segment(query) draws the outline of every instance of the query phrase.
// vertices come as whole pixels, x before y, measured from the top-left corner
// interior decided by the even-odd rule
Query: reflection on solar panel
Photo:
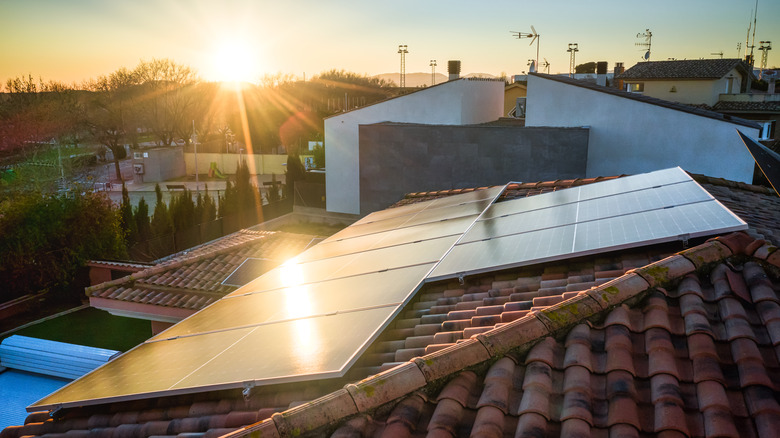
[[[242,286],[267,272],[281,263],[282,262],[264,258],[247,258],[220,284],[238,287]]]
[[[33,409],[86,405],[133,399],[275,383],[342,376],[417,291],[433,268],[504,189],[500,187],[422,203],[395,213],[369,216],[370,220],[352,226],[246,284],[213,305],[179,323],[104,367],[38,402]]]
[[[216,303],[153,338],[128,353],[36,403],[29,410],[75,406],[275,383],[342,376],[427,281],[670,240],[747,228],[745,224],[716,201],[680,169],[676,168],[502,202],[494,202],[506,187],[481,190],[375,213],[248,283]],[[246,279],[247,273],[233,274]]]

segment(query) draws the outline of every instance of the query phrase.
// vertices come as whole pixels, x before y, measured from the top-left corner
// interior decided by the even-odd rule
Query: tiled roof
[[[634,79],[719,79],[723,77],[738,66],[743,72],[749,71],[740,59],[699,59],[697,60],[678,60],[641,62],[628,69],[616,78],[625,80]]]
[[[732,112],[771,112],[775,113],[780,112],[780,101],[752,102],[724,101],[719,101],[714,105],[713,109],[717,111]]]
[[[239,393],[226,392],[127,402],[68,411],[55,421],[45,413],[30,414],[25,425],[4,429],[0,437],[41,436],[217,436],[234,432],[232,436],[345,436],[469,436],[587,436],[671,434],[678,436],[767,436],[780,418],[777,393],[780,382],[780,276],[780,254],[775,247],[737,233],[653,262],[666,252],[661,248],[599,256],[465,279],[465,284],[449,281],[427,285],[362,359],[352,376],[376,374],[339,389],[347,381],[322,381],[260,389],[246,398]]]
[[[245,260],[250,257],[264,258],[281,262],[301,252],[319,240],[314,236],[274,231],[256,231],[245,229],[206,244],[161,260],[158,264],[125,277],[90,287],[86,289],[87,296],[91,297],[193,310],[200,310],[233,290],[237,287],[220,284],[223,280]]]
[[[776,398],[780,383],[780,302],[778,298],[780,255],[774,247],[740,233],[711,241],[594,286],[587,281],[567,299],[552,296],[535,309],[530,302],[523,310],[506,310],[512,296],[530,285],[537,300],[542,283],[560,290],[572,274],[564,272],[532,279],[501,280],[468,289],[443,289],[428,297],[452,308],[441,323],[427,324],[453,328],[455,335],[440,331],[444,342],[403,351],[401,364],[304,405],[298,406],[234,433],[230,437],[253,436],[499,436],[770,436],[780,427],[780,406]],[[425,345],[422,335],[406,337],[405,344]],[[487,297],[506,301],[502,304],[484,305]],[[419,322],[404,330],[412,331],[427,325]],[[470,327],[476,329],[460,339],[458,334]],[[507,313],[517,319],[502,320]]]
[[[755,122],[684,104],[664,100],[648,96],[638,93],[633,93],[609,87],[600,86],[595,84],[563,76],[557,75],[550,75],[538,73],[529,73],[531,75],[584,88],[646,103],[700,116],[732,123],[752,128],[759,128],[760,126]]]
[[[254,388],[247,396],[236,390],[117,403],[66,410],[52,420],[46,412],[29,414],[26,424],[3,430],[0,438],[27,436],[165,436],[202,437],[229,434],[236,436],[417,436],[568,436],[647,435],[710,436],[738,431],[747,436],[759,436],[780,418],[777,395],[780,378],[780,254],[774,246],[739,233],[691,248],[669,258],[664,257],[680,248],[668,244],[560,261],[501,272],[426,284],[344,378]],[[730,208],[739,207],[755,236],[765,222],[771,233],[777,233],[780,203],[761,188],[714,179],[696,178],[707,190],[720,189],[729,196],[717,197]],[[511,189],[518,197],[578,184],[572,181],[517,185]]]

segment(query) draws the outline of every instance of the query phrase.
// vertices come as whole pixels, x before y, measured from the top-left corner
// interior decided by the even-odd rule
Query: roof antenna
[[[757,23],[757,12],[758,0],[756,0],[756,4],[752,14],[753,16],[753,23],[749,23],[747,31],[746,39],[745,52],[745,59],[746,63],[753,67],[754,63],[755,34],[756,27]],[[752,44],[750,38],[750,33],[752,27],[753,33]],[[750,52],[748,55],[747,49],[750,48]]]
[[[644,61],[649,61],[650,56],[651,52],[651,45],[652,33],[649,28],[643,33],[638,33],[636,37],[639,38],[645,38],[645,42],[641,43],[635,43],[635,47],[636,46],[647,49],[643,57]]]
[[[534,26],[531,26],[531,33],[527,33],[521,32],[511,31],[512,34],[519,39],[526,38],[531,38],[531,41],[529,45],[533,45],[535,40],[537,44],[537,50],[535,62],[535,66],[539,66],[539,52],[540,36],[535,30]]]

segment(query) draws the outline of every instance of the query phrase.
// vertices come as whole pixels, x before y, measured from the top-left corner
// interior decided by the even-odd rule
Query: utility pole
[[[760,41],[760,45],[759,50],[762,51],[762,54],[760,67],[759,80],[762,80],[763,72],[767,67],[768,55],[769,50],[771,50],[771,41]]]
[[[432,67],[432,78],[431,85],[435,85],[435,69],[437,65],[437,64],[436,60],[431,60],[429,65]]]
[[[571,53],[570,54],[570,62],[569,77],[574,77],[576,63],[575,65],[575,55],[577,51],[578,53],[578,43],[569,43],[568,46],[567,52]]]
[[[400,87],[401,89],[405,88],[405,56],[408,52],[407,45],[399,45],[398,52],[401,56],[401,60],[400,83]]]

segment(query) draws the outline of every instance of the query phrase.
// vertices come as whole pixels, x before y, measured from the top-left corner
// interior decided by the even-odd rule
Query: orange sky
[[[541,36],[540,57],[549,60],[552,73],[569,71],[568,43],[578,42],[577,63],[592,61],[624,62],[627,68],[640,60],[642,51],[635,46],[637,34],[649,28],[653,34],[651,60],[718,57],[712,54],[723,51],[725,57],[737,57],[737,43],[744,44],[754,0],[661,0],[649,2],[602,1],[598,3],[566,0],[556,2],[500,1],[481,3],[463,0],[420,2],[400,0],[391,3],[341,0],[325,1],[302,0],[293,2],[230,0],[220,2],[206,1],[140,0],[120,2],[93,0],[0,0],[0,80],[27,74],[68,82],[78,82],[125,67],[132,68],[142,59],[167,58],[194,67],[204,79],[239,79],[257,82],[262,74],[279,72],[308,77],[334,67],[369,75],[399,71],[398,44],[408,44],[406,72],[430,72],[429,60],[438,60],[438,72],[444,73],[448,59],[461,59],[464,73],[518,74],[527,69],[527,61],[536,56],[536,45],[513,37],[511,31],[529,32],[532,24]],[[761,40],[780,41],[780,1],[760,0],[756,44]],[[769,52],[769,65],[779,65],[777,51]]]

